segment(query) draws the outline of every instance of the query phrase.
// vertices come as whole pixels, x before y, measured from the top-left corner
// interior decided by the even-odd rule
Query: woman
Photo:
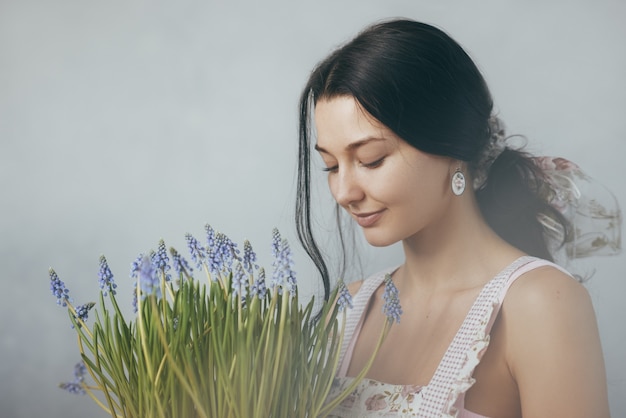
[[[358,223],[370,245],[385,246],[402,241],[405,262],[350,286],[355,305],[348,315],[338,385],[344,385],[365,366],[384,322],[381,282],[388,273],[398,289],[403,313],[400,321],[392,327],[364,381],[332,414],[336,416],[513,417],[609,417],[604,364],[595,317],[588,293],[572,276],[551,262],[549,231],[559,231],[562,240],[568,240],[569,223],[549,201],[555,194],[536,160],[522,151],[506,147],[501,124],[493,114],[492,96],[475,64],[456,42],[438,28],[408,20],[396,20],[373,25],[321,62],[312,73],[301,97],[299,177],[297,224],[300,240],[320,271],[328,294],[330,274],[311,231],[310,198],[310,150],[314,147],[325,162],[330,190],[337,203]]]

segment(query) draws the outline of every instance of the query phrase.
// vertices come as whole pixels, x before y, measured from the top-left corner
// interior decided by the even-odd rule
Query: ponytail
[[[550,199],[554,195],[554,191],[545,178],[543,171],[529,154],[517,149],[505,148],[493,162],[488,170],[486,179],[482,186],[476,191],[476,197],[483,216],[490,227],[503,239],[512,245],[530,255],[554,261],[548,242],[547,232],[540,219],[547,217],[562,227],[563,235],[560,245],[564,244],[570,234],[570,225],[563,215],[550,204]]]

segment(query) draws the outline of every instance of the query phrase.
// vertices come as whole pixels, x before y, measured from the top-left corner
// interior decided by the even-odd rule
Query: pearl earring
[[[452,177],[451,185],[452,191],[456,196],[462,195],[464,191],[466,186],[466,182],[464,174],[461,171],[458,167]]]

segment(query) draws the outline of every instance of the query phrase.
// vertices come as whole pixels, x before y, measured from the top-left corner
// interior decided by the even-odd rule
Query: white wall
[[[123,294],[130,294],[129,264],[139,252],[156,246],[159,237],[184,251],[184,234],[190,231],[201,238],[205,221],[239,241],[249,237],[263,260],[268,260],[271,229],[277,225],[296,248],[292,218],[296,148],[296,108],[300,90],[315,63],[365,25],[381,18],[404,16],[440,25],[465,46],[484,71],[499,110],[510,131],[527,135],[537,153],[571,158],[613,190],[624,206],[626,195],[622,172],[626,155],[626,48],[626,3],[620,0],[501,1],[383,1],[366,0],[298,2],[135,1],[1,0],[0,5],[0,258],[3,295],[0,305],[0,416],[8,418],[105,416],[86,398],[76,398],[54,387],[60,380],[70,379],[77,356],[75,338],[63,310],[57,308],[48,288],[47,268],[53,265],[78,302],[96,298],[99,254],[106,254]],[[626,416],[626,333],[625,329],[626,255],[597,260],[597,274],[588,286],[596,307],[606,357],[612,416]],[[307,292],[316,289],[310,264],[299,250],[296,255],[299,277]],[[399,255],[393,249],[373,258],[371,269],[395,262]]]

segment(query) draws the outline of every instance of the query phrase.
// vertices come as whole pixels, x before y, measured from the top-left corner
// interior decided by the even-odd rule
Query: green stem
[[[373,352],[364,367],[358,375],[354,377],[352,381],[342,393],[327,404],[320,410],[318,417],[321,418],[327,417],[327,415],[341,403],[348,395],[354,391],[360,382],[366,375],[369,371],[383,342],[391,327],[392,323],[389,319],[386,319],[385,324],[380,334],[376,345]]]
[[[202,404],[198,398],[196,393],[190,386],[185,375],[178,366],[169,348],[169,345],[166,338],[165,332],[162,326],[157,326],[158,335],[165,352],[163,362],[167,361],[170,366],[177,377],[179,382],[187,392],[192,399],[198,413],[204,418],[209,418],[205,411]]]

